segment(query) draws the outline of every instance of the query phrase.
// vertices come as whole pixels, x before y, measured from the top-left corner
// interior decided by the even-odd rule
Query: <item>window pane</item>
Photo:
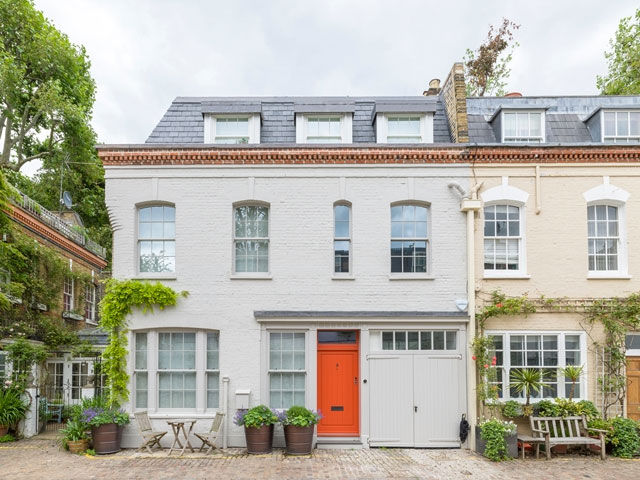
[[[396,331],[395,334],[395,349],[398,350],[405,350],[406,348],[406,332],[400,332]]]
[[[517,113],[517,136],[521,137],[525,137],[529,136],[529,113]]]
[[[422,333],[421,331],[421,350],[431,350],[432,348],[432,332],[427,331],[423,331]]]
[[[446,332],[446,349],[449,350],[455,350],[457,347],[457,332],[453,331],[450,331]]]
[[[568,350],[579,350],[580,348],[580,336],[578,335],[565,335],[565,348]]]
[[[529,113],[530,129],[530,136],[542,136],[541,127],[541,113]]]
[[[433,334],[433,349],[436,350],[444,350],[445,348],[445,333],[442,331],[434,331]]]
[[[627,136],[629,132],[628,125],[628,112],[617,112],[616,114],[617,136]]]
[[[503,113],[504,133],[505,137],[512,137],[516,136],[516,114],[512,113]]]
[[[640,136],[640,112],[630,112],[630,133],[629,131],[630,136]]]
[[[408,332],[408,349],[411,350],[418,350],[419,348],[419,332]]]
[[[615,136],[616,132],[615,129],[615,112],[604,112],[604,124],[605,136]]]
[[[393,332],[382,332],[382,349],[385,350],[393,350]]]

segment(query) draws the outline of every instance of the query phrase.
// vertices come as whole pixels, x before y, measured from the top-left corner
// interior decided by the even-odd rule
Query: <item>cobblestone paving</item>
[[[311,457],[288,457],[279,450],[270,455],[249,456],[241,449],[229,449],[223,452],[205,457],[199,454],[167,457],[166,452],[149,455],[128,450],[115,455],[93,457],[72,455],[59,449],[55,436],[38,437],[10,444],[0,444],[0,470],[2,478],[21,479],[101,479],[105,478],[126,479],[203,479],[207,478],[252,479],[408,479],[522,479],[595,479],[640,480],[640,459],[628,460],[609,458],[603,462],[596,456],[557,456],[550,461],[533,459],[517,460],[496,464],[465,450],[415,450],[405,449],[317,450]]]

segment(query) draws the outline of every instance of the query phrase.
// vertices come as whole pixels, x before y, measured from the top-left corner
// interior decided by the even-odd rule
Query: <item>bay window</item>
[[[586,362],[586,352],[583,332],[512,332],[487,332],[488,336],[492,338],[493,346],[490,356],[496,356],[496,369],[497,375],[495,383],[498,388],[500,401],[514,399],[523,401],[526,395],[522,392],[518,392],[510,385],[514,371],[524,369],[535,369],[541,372],[541,381],[546,385],[538,392],[531,392],[531,398],[537,400],[543,399],[566,398],[571,394],[572,383],[563,377],[561,369],[567,366],[583,366]],[[586,397],[586,372],[575,385],[572,397],[578,399]]]

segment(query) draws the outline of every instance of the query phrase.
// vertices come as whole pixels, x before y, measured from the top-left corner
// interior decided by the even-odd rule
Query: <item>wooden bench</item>
[[[531,443],[535,445],[536,449],[536,458],[539,458],[539,453],[540,445],[545,445],[547,459],[550,459],[551,455],[550,448],[556,445],[593,445],[600,446],[600,457],[604,460],[606,456],[605,445],[605,436],[607,432],[604,430],[588,428],[586,417],[582,416],[558,417],[540,417],[530,416],[532,436],[524,435],[518,435],[518,439],[522,444],[522,458],[524,458],[524,443]],[[593,438],[588,435],[591,432],[598,434],[598,438]]]

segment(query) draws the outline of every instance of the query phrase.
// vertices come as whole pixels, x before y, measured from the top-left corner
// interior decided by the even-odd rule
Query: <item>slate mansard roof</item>
[[[556,97],[473,97],[467,98],[467,113],[470,143],[487,144],[499,142],[492,124],[493,117],[501,109],[545,109],[545,137],[546,143],[561,143],[565,144],[588,143],[601,143],[598,139],[601,133],[590,130],[593,118],[602,109],[640,109],[640,96],[558,96]]]
[[[439,96],[401,96],[396,97],[177,97],[147,139],[146,144],[204,144],[204,125],[203,114],[212,112],[217,113],[261,113],[261,144],[296,144],[295,113],[332,113],[353,112],[353,143],[376,143],[375,111],[382,111],[398,113],[425,112],[430,111],[434,112],[434,143],[452,143],[451,137],[442,100]]]

